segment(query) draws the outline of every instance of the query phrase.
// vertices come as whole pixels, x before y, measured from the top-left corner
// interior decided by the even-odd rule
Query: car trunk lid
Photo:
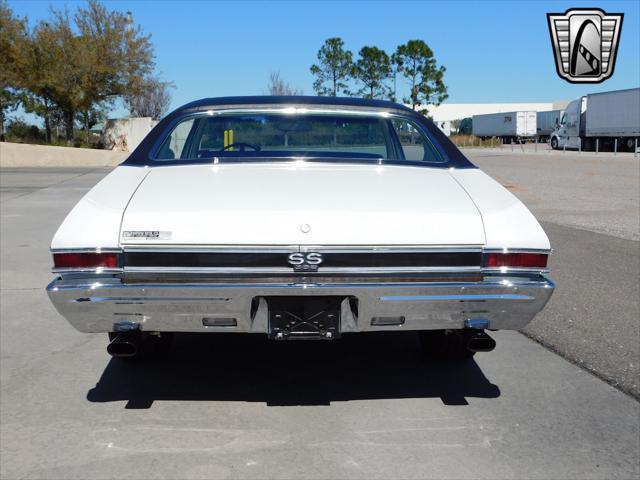
[[[285,163],[250,163],[154,167],[132,197],[123,217],[120,239],[122,245],[170,245],[174,246],[251,245],[389,245],[479,246],[484,244],[485,238],[480,214],[468,195],[449,174],[448,169],[404,166],[358,165],[298,161]]]

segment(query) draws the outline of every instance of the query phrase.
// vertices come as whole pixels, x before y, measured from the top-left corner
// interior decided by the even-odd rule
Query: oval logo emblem
[[[311,227],[309,224],[305,223],[300,226],[300,229],[302,233],[308,233],[311,231]]]

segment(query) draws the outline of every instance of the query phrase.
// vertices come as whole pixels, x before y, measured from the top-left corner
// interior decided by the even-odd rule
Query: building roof
[[[564,109],[568,102],[552,102],[528,103],[523,102],[519,103],[444,103],[437,106],[433,105],[427,105],[428,114],[435,122],[458,120],[467,117],[471,117],[475,115],[519,111],[547,111],[560,109]]]

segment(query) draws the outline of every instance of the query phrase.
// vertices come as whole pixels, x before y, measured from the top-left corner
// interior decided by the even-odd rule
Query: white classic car
[[[495,342],[484,330],[521,329],[545,306],[555,287],[546,276],[550,243],[544,231],[528,209],[506,189],[474,166],[432,122],[402,105],[382,101],[311,97],[233,97],[206,99],[185,105],[163,119],[124,163],[107,175],[75,206],[56,233],[51,244],[55,278],[46,289],[57,310],[80,332],[109,333],[108,353],[125,359],[168,350],[172,332],[236,332],[265,334],[274,339],[335,339],[354,332],[418,331],[425,354],[437,358],[465,358],[494,348]]]

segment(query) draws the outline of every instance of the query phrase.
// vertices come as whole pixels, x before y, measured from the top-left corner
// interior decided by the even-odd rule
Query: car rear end
[[[459,329],[474,325],[492,329],[519,329],[525,326],[546,303],[553,290],[553,283],[545,278],[547,254],[536,252],[491,252],[480,249],[445,248],[292,247],[263,249],[256,248],[172,250],[127,249],[119,253],[55,253],[56,271],[62,275],[48,288],[54,303],[75,328],[84,332],[111,332],[135,327],[143,330],[204,332],[213,331],[264,333],[279,339],[303,335],[333,338],[347,332],[398,330]],[[331,307],[301,310],[309,299],[325,299]],[[71,270],[101,265],[102,274],[84,276]],[[302,270],[295,271],[289,264],[291,257],[303,259]],[[329,312],[335,320],[330,329],[322,326],[327,324]],[[284,317],[274,317],[276,311],[290,313]]]
[[[531,214],[517,199],[471,165],[451,163],[452,145],[442,145],[442,135],[434,131],[425,132],[417,115],[404,127],[395,122],[394,112],[374,110],[376,121],[389,127],[402,159],[375,143],[385,136],[372,133],[374,122],[363,128],[359,113],[341,111],[334,125],[332,145],[341,142],[336,129],[358,148],[350,159],[317,152],[312,156],[295,151],[283,159],[238,150],[258,146],[243,124],[207,120],[204,128],[193,121],[189,128],[201,132],[208,125],[223,125],[225,145],[215,146],[205,134],[192,155],[206,155],[183,162],[178,158],[156,158],[157,164],[120,166],[72,211],[52,243],[55,279],[46,289],[57,310],[80,332],[108,332],[116,344],[111,353],[132,355],[122,344],[138,345],[140,337],[149,334],[159,337],[172,332],[232,332],[265,334],[274,339],[338,339],[342,334],[382,331],[420,331],[425,344],[433,351],[433,339],[462,345],[457,352],[472,353],[493,348],[485,329],[521,329],[545,306],[555,285],[546,277],[549,248],[548,239]],[[115,241],[104,228],[94,246],[74,243],[83,222],[95,222],[95,206],[106,204],[117,182],[126,185]],[[309,126],[291,123],[290,111],[260,116],[252,110],[248,122],[278,122],[278,140],[288,148],[299,138],[309,141]],[[154,143],[156,152],[168,157],[188,148],[162,138],[177,128],[172,124]],[[117,210],[104,207],[102,213],[113,225]],[[313,114],[308,123],[326,121]],[[228,143],[231,137],[248,141]]]

